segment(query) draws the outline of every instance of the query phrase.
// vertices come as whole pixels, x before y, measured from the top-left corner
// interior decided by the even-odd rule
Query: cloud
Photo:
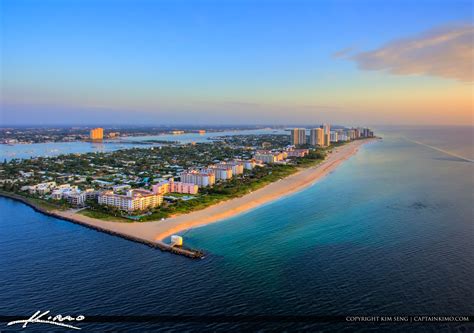
[[[336,59],[340,58],[344,58],[350,54],[354,49],[353,47],[348,47],[341,50],[337,51],[332,54],[332,57]]]
[[[391,42],[378,49],[371,51],[359,53],[349,57],[357,63],[360,69],[369,70],[386,70],[393,74],[404,75],[430,75],[459,80],[459,81],[470,82],[474,81],[474,25],[462,25],[433,29],[415,37],[403,39]]]

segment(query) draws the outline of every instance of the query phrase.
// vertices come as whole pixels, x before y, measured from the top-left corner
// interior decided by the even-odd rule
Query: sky
[[[7,125],[125,124],[142,125],[195,124],[314,124],[325,122],[349,125],[473,125],[474,37],[473,2],[469,0],[370,1],[228,0],[55,0],[0,0],[0,80],[0,123]]]

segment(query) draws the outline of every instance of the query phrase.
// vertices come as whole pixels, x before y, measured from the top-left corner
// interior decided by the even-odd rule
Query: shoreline
[[[61,211],[50,211],[41,207],[24,197],[12,193],[0,192],[0,196],[12,200],[21,202],[36,211],[44,215],[77,224],[90,229],[101,232],[146,245],[150,247],[160,249],[160,250],[186,256],[190,258],[197,259],[203,258],[203,254],[199,251],[190,250],[172,246],[161,241],[149,241],[139,237],[135,237],[134,235],[117,232],[109,228],[99,226],[81,221],[81,219],[68,217],[57,213]],[[111,222],[115,224],[120,222]]]
[[[346,145],[333,148],[333,150],[324,161],[315,166],[306,168],[275,182],[269,184],[244,196],[224,201],[204,209],[158,221],[122,223],[105,221],[88,217],[72,211],[47,210],[16,194],[6,194],[0,193],[0,195],[23,202],[37,211],[46,215],[61,219],[88,227],[95,230],[107,233],[144,244],[153,247],[194,258],[202,257],[202,254],[195,251],[171,246],[163,241],[167,237],[189,229],[203,226],[230,218],[257,208],[262,205],[296,193],[312,185],[332,172],[342,163],[357,153],[360,147],[366,143],[373,141],[375,139],[366,139],[351,142]]]

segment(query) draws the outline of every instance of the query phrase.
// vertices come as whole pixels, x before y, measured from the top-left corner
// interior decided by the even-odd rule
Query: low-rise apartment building
[[[254,159],[261,162],[269,164],[279,162],[285,160],[287,156],[287,152],[282,152],[262,151],[256,151],[258,152],[254,155]]]
[[[191,171],[187,171],[180,174],[180,176],[181,182],[186,183],[194,184],[200,187],[214,186],[216,180],[216,176],[211,172],[192,170]]]
[[[176,182],[172,178],[170,179],[159,183],[152,186],[152,191],[158,194],[163,195],[167,193],[177,193],[194,194],[198,194],[198,186],[192,183]]]
[[[160,206],[163,200],[163,196],[146,190],[140,189],[135,189],[133,190],[129,190],[126,195],[113,194],[113,191],[107,191],[100,194],[98,198],[98,203],[103,205],[112,206],[122,210],[129,211],[141,211]]]
[[[287,157],[303,157],[309,154],[309,149],[291,149],[293,148],[286,150]]]

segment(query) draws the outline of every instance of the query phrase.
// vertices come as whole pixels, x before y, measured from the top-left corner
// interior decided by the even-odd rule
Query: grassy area
[[[91,210],[89,209],[84,209],[80,211],[77,213],[88,217],[89,217],[106,221],[121,222],[131,222],[133,221],[119,216],[115,216],[104,212]]]
[[[18,193],[14,193],[6,191],[0,190],[0,194],[1,193],[5,194],[8,197],[12,196],[24,199],[31,203],[33,205],[41,209],[43,209],[47,211],[60,210],[67,210],[68,208],[69,207],[62,202],[52,202],[38,198],[33,197],[28,195],[24,193],[20,194]]]
[[[36,198],[27,198],[28,201],[39,207],[48,211],[57,210],[66,210],[70,208],[64,205],[60,205],[44,200]]]

